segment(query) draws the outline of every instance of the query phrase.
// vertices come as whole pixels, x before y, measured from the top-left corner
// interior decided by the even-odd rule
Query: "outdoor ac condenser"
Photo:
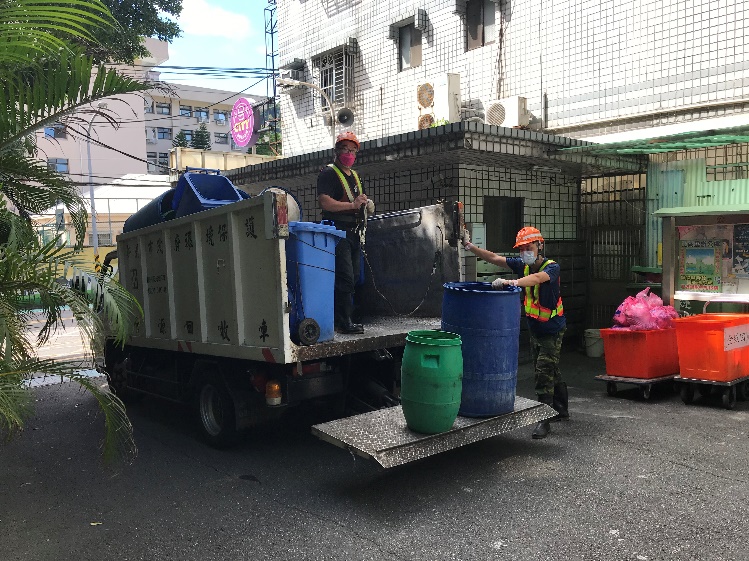
[[[520,96],[514,96],[512,97],[490,101],[486,104],[485,113],[485,124],[508,127],[528,126],[530,119],[530,115],[527,109],[527,98]]]

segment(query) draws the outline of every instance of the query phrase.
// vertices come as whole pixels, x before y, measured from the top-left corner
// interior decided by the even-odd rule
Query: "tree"
[[[47,167],[37,156],[29,139],[36,129],[65,120],[68,133],[83,135],[92,113],[114,121],[106,111],[91,109],[91,103],[109,96],[146,90],[150,86],[121,75],[116,71],[100,65],[93,73],[93,58],[85,55],[75,40],[94,43],[96,30],[114,26],[111,14],[100,0],[73,0],[42,2],[35,0],[3,0],[0,12],[0,195],[13,205],[13,211],[0,202],[0,433],[10,436],[23,428],[31,401],[26,381],[36,372],[67,376],[89,390],[97,399],[105,416],[104,458],[135,453],[131,428],[121,401],[111,393],[100,389],[97,383],[76,374],[82,365],[38,359],[35,346],[45,343],[61,324],[61,311],[66,307],[70,309],[89,344],[92,362],[101,351],[106,333],[122,345],[141,311],[136,300],[111,278],[96,272],[81,262],[74,251],[83,244],[87,219],[84,201],[70,180]],[[53,207],[59,201],[66,205],[75,229],[75,247],[71,250],[57,245],[57,240],[42,245],[34,231],[30,216]],[[74,267],[91,291],[79,291],[59,281],[69,267]],[[22,306],[21,295],[37,293],[42,312],[32,313]],[[29,323],[40,315],[44,322],[36,341],[29,340]]]
[[[172,143],[174,147],[189,147],[189,142],[186,134],[184,130],[180,130],[174,138]]]
[[[142,58],[150,54],[143,44],[142,37],[151,37],[170,42],[182,34],[179,25],[167,16],[179,17],[182,10],[182,0],[131,0],[126,2],[122,0],[102,0],[111,12],[116,25],[100,26],[92,32],[93,40],[80,38],[75,39],[97,63],[112,61],[131,64],[136,58]]]
[[[190,143],[190,147],[196,149],[208,151],[211,150],[211,137],[209,132],[205,123],[201,123],[200,127],[194,132],[192,140]]]

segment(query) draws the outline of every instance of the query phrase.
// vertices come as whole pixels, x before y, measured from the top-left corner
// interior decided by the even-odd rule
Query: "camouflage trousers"
[[[550,398],[554,393],[554,386],[562,381],[559,364],[562,342],[565,329],[555,334],[534,335],[531,331],[530,336],[531,351],[534,365],[536,386],[535,387],[536,394],[540,397],[546,395]]]

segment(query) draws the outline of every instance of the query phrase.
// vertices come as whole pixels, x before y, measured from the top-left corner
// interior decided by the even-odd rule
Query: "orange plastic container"
[[[717,313],[713,314],[702,314],[675,319],[679,357],[680,377],[712,381],[727,382],[749,375],[749,346],[725,350],[726,329],[749,324],[749,314]]]
[[[607,375],[614,376],[649,379],[679,373],[679,361],[677,349],[676,329],[671,329],[636,331],[629,331],[617,329],[600,329],[604,344],[604,352]]]

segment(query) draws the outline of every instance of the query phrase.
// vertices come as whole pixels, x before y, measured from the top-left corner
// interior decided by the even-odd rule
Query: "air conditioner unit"
[[[206,116],[199,116],[195,119],[197,119],[197,123],[208,123],[210,119]]]
[[[520,96],[514,96],[512,97],[489,101],[485,107],[485,120],[486,124],[506,127],[511,127],[528,126],[530,119],[530,114],[527,109],[527,98]]]
[[[216,125],[220,126],[224,126],[227,124],[227,120],[225,119],[216,119],[215,121]]]
[[[147,131],[146,136],[146,140],[147,144],[153,144],[157,143],[157,139],[156,130],[152,128],[148,128]]]
[[[460,121],[461,102],[460,87],[460,74],[448,73],[439,76],[436,80],[419,85],[417,89],[417,102],[419,113],[418,126],[419,130],[429,128],[435,123],[451,123]]]

